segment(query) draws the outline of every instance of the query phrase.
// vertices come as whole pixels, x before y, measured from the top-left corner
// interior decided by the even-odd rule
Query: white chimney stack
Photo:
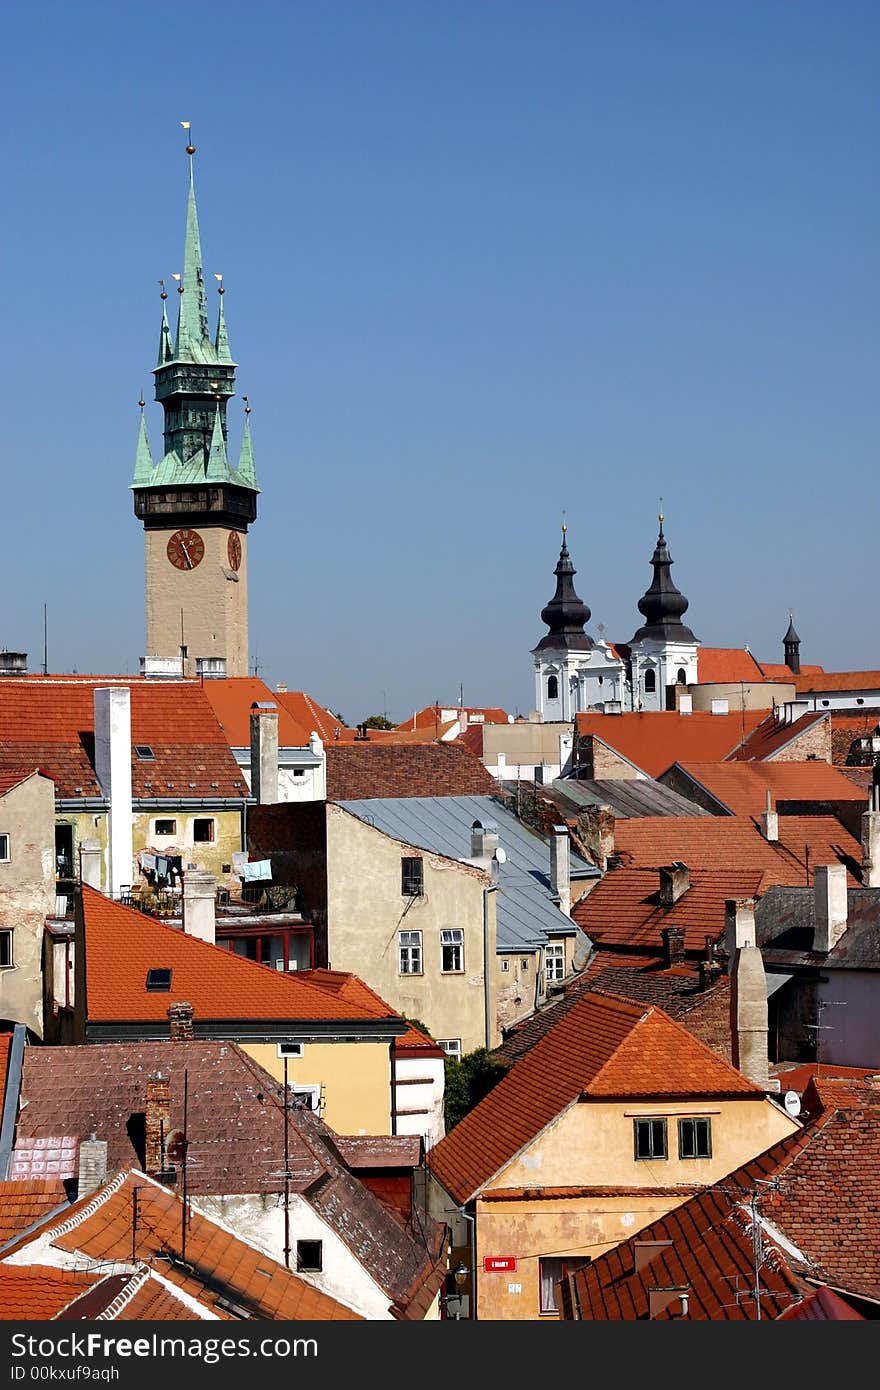
[[[847,873],[845,866],[840,864],[825,866],[816,866],[814,873],[814,938],[813,949],[818,952],[826,953],[832,950],[847,929],[848,902]]]
[[[727,900],[725,907],[725,929],[724,940],[729,959],[732,963],[736,951],[744,947],[756,947],[755,898]]]
[[[94,696],[95,770],[102,792],[108,802],[109,893],[115,898],[119,897],[121,887],[132,883],[133,851],[132,767],[130,691],[128,687],[95,688]]]
[[[778,814],[772,808],[770,791],[768,789],[766,809],[761,815],[761,833],[768,842],[777,842],[779,838],[778,827]]]
[[[869,809],[862,814],[862,886],[868,888],[880,888],[880,787],[872,787]]]
[[[767,1088],[769,1075],[768,1048],[768,1011],[766,979],[761,952],[753,944],[738,947],[732,957],[730,967],[730,995],[732,1058],[734,1066],[745,1076],[759,1086]]]
[[[251,791],[258,804],[276,804],[279,799],[278,749],[279,745],[277,705],[252,705],[250,717],[251,767]]]
[[[184,932],[212,944],[216,943],[216,877],[208,871],[197,869],[188,869],[185,873],[183,881],[183,909],[182,920]]]
[[[570,841],[567,827],[563,825],[554,825],[550,840],[550,874],[551,890],[559,899],[559,905],[562,912],[569,916],[571,915],[570,870]]]

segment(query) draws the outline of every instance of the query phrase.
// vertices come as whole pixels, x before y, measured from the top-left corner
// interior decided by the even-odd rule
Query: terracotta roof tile
[[[765,887],[773,883],[794,886],[811,883],[811,870],[815,865],[841,863],[847,866],[851,887],[860,884],[861,846],[834,816],[779,816],[777,841],[766,841],[755,818],[741,816],[699,818],[647,817],[615,821],[615,854],[619,854],[624,865],[635,868],[658,868],[678,860],[695,869],[727,870],[736,873],[762,873]]]
[[[66,1202],[68,1198],[63,1181],[58,1177],[11,1179],[0,1183],[0,1246],[20,1235],[26,1228]]]
[[[385,745],[369,741],[351,745],[329,744],[327,748],[327,799],[331,801],[434,796],[491,796],[497,790],[495,781],[475,756],[460,743],[437,743],[408,745]]]
[[[751,761],[768,759],[822,723],[830,720],[827,712],[809,712],[788,724],[772,715],[767,716],[728,756],[731,761]]]
[[[155,681],[123,677],[67,677],[0,679],[0,769],[34,765],[55,782],[57,797],[93,797],[102,795],[94,770],[94,689],[121,685],[131,690],[132,788],[134,797],[164,795],[169,781],[192,796],[210,798],[243,796],[248,791],[204,691],[207,681]],[[134,751],[134,745],[150,746],[154,758],[142,761]]]
[[[467,725],[477,724],[481,726],[488,723],[506,724],[510,721],[507,712],[498,707],[465,707],[457,705],[434,704],[424,708],[400,723],[397,727],[399,731],[409,731],[422,728],[431,730],[444,723],[451,724],[463,715],[467,717]]]
[[[787,800],[803,802],[859,801],[864,799],[859,789],[831,765],[818,760],[799,762],[685,762],[677,765],[701,787],[707,791],[734,815],[759,817],[765,809],[768,790],[774,809],[777,802]]]
[[[790,683],[796,680],[796,676],[785,663],[772,663],[763,661],[759,663],[762,670],[768,680]],[[820,665],[801,664],[800,675],[812,674],[813,675],[821,673],[823,669]]]
[[[640,1096],[761,1095],[756,1087],[659,1009],[588,991],[451,1132],[427,1153],[428,1166],[456,1201],[465,1202],[536,1137],[541,1130],[580,1097]]]
[[[596,737],[651,777],[658,777],[676,761],[704,761],[725,758],[739,746],[743,738],[767,718],[765,710],[719,715],[701,712],[684,715],[674,712],[625,713],[618,715],[580,713],[575,716],[578,739]]]
[[[763,684],[766,678],[763,669],[747,649],[710,648],[700,647],[697,652],[697,664],[698,680],[700,684],[744,682],[754,684]]]
[[[33,1321],[47,1321],[55,1319],[70,1303],[99,1282],[102,1276],[79,1270],[67,1270],[37,1265],[21,1267],[0,1262],[0,1320]]]
[[[192,1003],[197,1030],[200,1021],[253,1019],[296,1020],[363,1020],[365,993],[353,1004],[295,973],[287,974],[256,963],[223,948],[205,942],[110,899],[86,885],[82,890],[82,909],[85,929],[88,1021],[135,1021],[167,1024],[167,1008],[178,999]],[[152,991],[146,988],[147,972],[156,968],[172,970],[170,992]],[[378,1017],[374,994],[368,1017]],[[119,950],[120,939],[125,941],[125,952]]]
[[[880,690],[880,670],[841,672],[825,672],[817,673],[803,671],[795,678],[798,694],[807,694],[829,692],[843,692],[867,690]]]

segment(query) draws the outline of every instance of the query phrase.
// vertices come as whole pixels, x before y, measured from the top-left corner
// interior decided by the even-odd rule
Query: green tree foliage
[[[382,715],[375,714],[368,717],[364,722],[365,726],[369,728],[384,730],[392,730],[397,727],[393,722]]]
[[[444,1120],[447,1133],[494,1088],[507,1072],[508,1065],[500,1061],[485,1048],[479,1048],[464,1056],[460,1061],[447,1058],[445,1064]]]
[[[348,723],[342,715],[338,712],[330,710],[330,711],[333,716],[339,723],[343,727],[349,727]]]

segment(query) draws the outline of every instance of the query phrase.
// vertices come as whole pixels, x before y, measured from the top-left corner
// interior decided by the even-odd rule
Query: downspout
[[[396,1087],[397,1083],[396,1064],[396,1038],[392,1037],[390,1044],[390,1065],[391,1087],[391,1107],[390,1111],[391,1127],[391,1132],[392,1136],[398,1135],[397,1122]]]
[[[497,890],[499,884],[493,884],[483,888],[483,954],[484,976],[484,1024],[485,1046],[487,1050],[491,1049],[492,1032],[491,1027],[491,998],[489,964],[489,895]]]
[[[477,1307],[477,1258],[476,1235],[476,1218],[466,1212],[463,1208],[459,1208],[459,1214],[467,1221],[471,1223],[471,1304],[470,1308],[471,1320],[478,1320]]]

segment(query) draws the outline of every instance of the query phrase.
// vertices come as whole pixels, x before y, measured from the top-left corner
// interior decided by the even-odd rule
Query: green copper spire
[[[229,345],[223,303],[224,288],[221,282],[218,288],[219,305],[217,327],[215,341],[215,349],[218,362],[225,363],[232,363]],[[217,274],[218,279],[222,278]]]
[[[151,481],[153,473],[153,461],[149,443],[143,410],[144,402],[140,401],[141,413],[139,433],[136,455],[133,486],[142,485]]]
[[[219,402],[215,414],[212,437],[205,476],[206,482],[225,482],[230,480],[230,471],[222,426]]]
[[[214,358],[209,332],[198,219],[194,187],[193,160],[189,154],[190,178],[187,211],[183,279],[183,293],[180,298],[180,310],[176,356],[178,360],[205,361],[205,348],[208,348],[208,361]]]
[[[237,470],[241,483],[255,491],[259,491],[256,477],[249,420],[250,408],[246,402],[245,409],[245,420],[239,461]]]
[[[162,313],[162,322],[160,332],[160,339],[157,366],[161,366],[172,360],[174,355],[166,304],[167,296],[164,287],[164,281],[162,285],[162,292],[161,296],[163,304]]]

